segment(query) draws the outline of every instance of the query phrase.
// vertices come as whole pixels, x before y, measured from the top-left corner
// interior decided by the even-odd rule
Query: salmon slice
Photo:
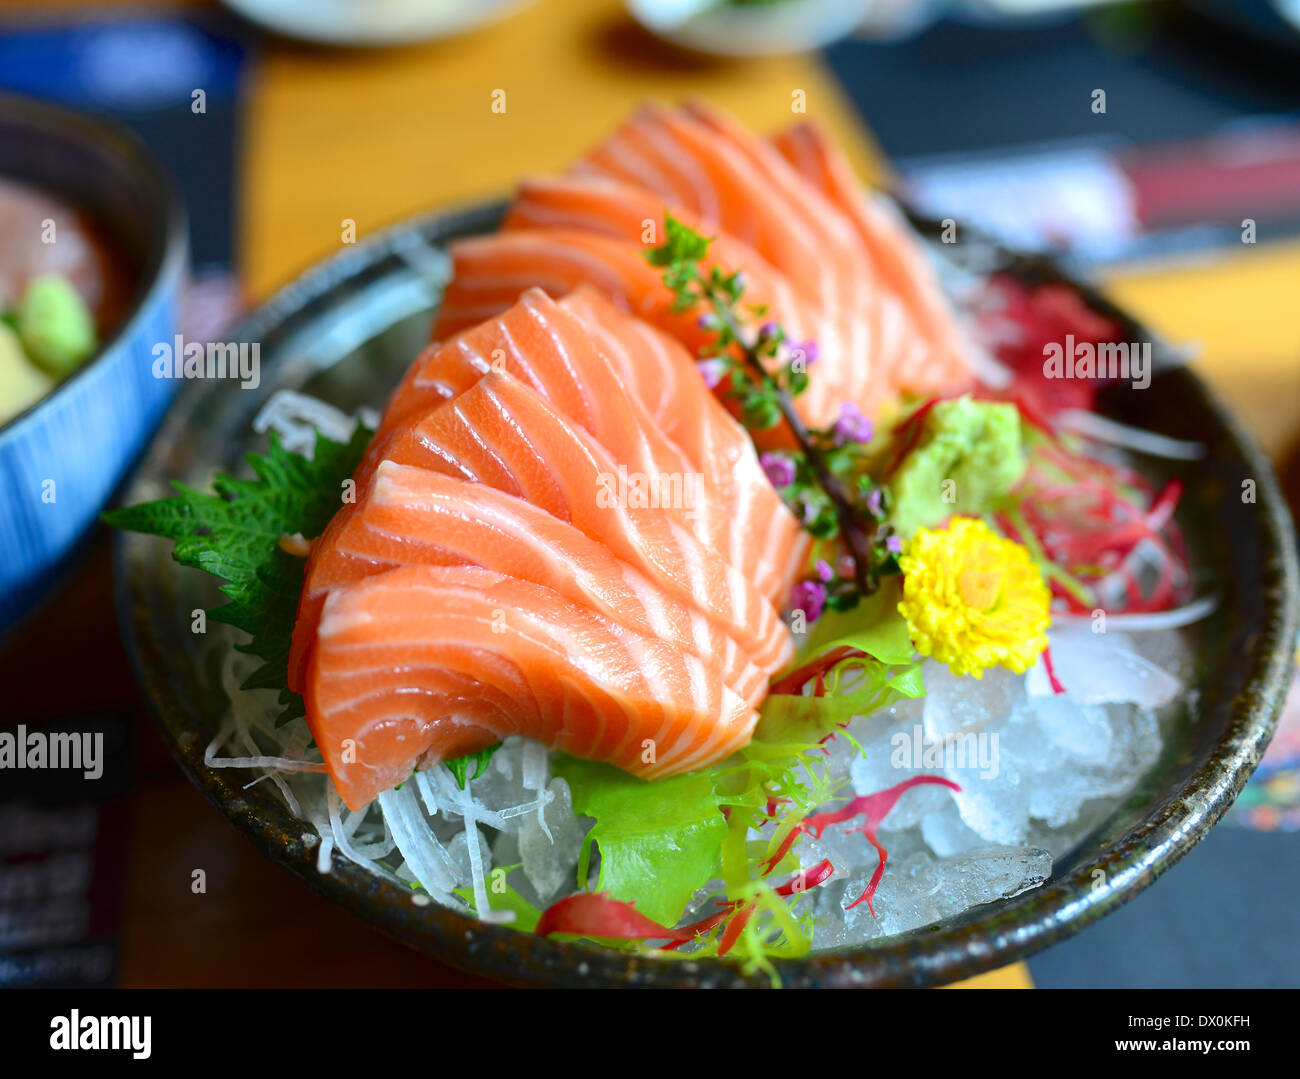
[[[315,635],[324,596],[340,586],[401,565],[473,565],[549,588],[570,603],[586,607],[642,636],[656,637],[692,655],[748,703],[756,706],[766,693],[768,680],[775,670],[754,666],[737,640],[708,622],[698,610],[667,594],[601,544],[535,506],[485,486],[422,469],[386,461],[380,464],[362,498],[341,510],[324,543],[318,544],[309,565],[302,595],[315,598],[303,608],[294,628],[306,648]],[[294,666],[304,668],[300,650]]]
[[[526,229],[585,230],[638,245],[643,257],[646,249],[662,241],[665,212],[712,238],[706,267],[716,266],[726,273],[743,268],[747,282],[744,303],[765,305],[764,319],[781,324],[792,342],[802,343],[815,339],[822,358],[818,374],[798,403],[801,414],[815,425],[823,425],[837,417],[840,401],[853,398],[859,387],[846,387],[833,373],[854,361],[838,341],[820,298],[803,293],[766,256],[723,232],[709,231],[693,211],[677,206],[666,207],[654,192],[600,176],[574,175],[524,180],[503,223],[503,230]],[[678,336],[687,331],[697,353],[712,341],[711,333],[701,331],[697,322],[684,331],[675,312],[669,311],[674,324],[657,323]],[[855,367],[853,378],[866,378]]]
[[[579,174],[593,174],[640,186],[694,214],[707,235],[716,229],[747,245],[783,273],[804,298],[822,313],[816,342],[822,355],[810,388],[813,394],[801,406],[822,420],[819,389],[834,402],[855,401],[867,407],[880,392],[879,362],[891,345],[875,333],[889,322],[877,309],[890,298],[872,285],[870,266],[841,214],[761,141],[717,113],[702,115],[651,105],[642,108],[574,168]]]
[[[747,435],[715,400],[682,347],[666,337],[649,338],[646,324],[622,314],[588,288],[576,311],[555,303],[539,289],[530,289],[505,313],[426,350],[412,366],[387,407],[379,436],[402,419],[461,393],[493,368],[506,371],[533,389],[580,426],[632,472],[645,476],[695,476],[696,493],[689,520],[700,541],[720,552],[774,603],[782,604],[808,550],[803,533],[764,475]],[[672,391],[671,429],[646,408],[633,375],[646,353]],[[673,436],[676,432],[688,441],[689,451]]]
[[[541,586],[478,568],[410,565],[374,575],[331,592],[324,608],[306,686],[307,713],[315,741],[344,801],[355,810],[409,777],[415,768],[466,754],[515,733],[582,758],[606,761],[644,778],[660,778],[722,759],[749,742],[758,714],[692,656],[660,640],[639,635]]]
[[[782,271],[810,299],[819,304],[845,287],[838,275],[851,266],[852,248],[830,235],[829,228],[813,228],[808,207],[794,203],[761,172],[757,171],[730,139],[680,111],[649,104],[638,111],[574,167],[574,173],[601,176],[645,189],[670,205],[690,211],[706,234],[718,230],[754,250]]]
[[[631,395],[582,324],[557,306],[540,290],[530,289],[506,312],[456,336],[444,347],[428,350],[415,362],[389,404],[376,441],[403,418],[465,391],[493,368],[505,371],[544,397],[603,446],[632,479],[665,481],[664,489],[676,492],[683,519],[702,542],[723,554],[735,568],[755,578],[760,588],[775,593],[779,584],[768,553],[746,543],[732,514],[731,500],[705,488],[704,478],[655,424],[638,399]],[[708,395],[701,384],[696,401],[684,400],[681,407],[689,412],[698,412],[698,399]]]
[[[624,382],[640,400],[654,421],[705,477],[709,489],[724,495],[743,534],[763,537],[756,546],[767,554],[779,570],[774,593],[763,587],[763,574],[750,573],[778,608],[785,604],[790,586],[805,568],[812,540],[782,502],[763,470],[749,435],[712,394],[697,392],[703,383],[696,364],[678,341],[647,323],[624,314],[593,288],[584,285],[563,299],[559,306],[579,317]],[[698,401],[699,411],[682,407],[686,400]]]
[[[792,206],[792,212],[801,216],[807,230],[838,264],[839,316],[853,321],[847,331],[851,336],[851,348],[863,350],[853,372],[841,380],[849,391],[848,398],[872,415],[881,401],[895,389],[894,372],[911,367],[925,352],[890,281],[881,277],[869,251],[855,237],[852,223],[845,215],[842,207],[797,171],[770,142],[755,135],[720,110],[698,99],[687,102],[684,112],[736,151],[750,170],[762,177],[775,193],[778,204]],[[862,354],[871,359],[869,364],[860,363]]]
[[[609,547],[616,557],[638,569],[667,593],[696,608],[721,631],[735,636],[757,666],[775,669],[791,654],[790,636],[771,601],[741,572],[696,538],[674,491],[647,491],[649,505],[620,491],[619,464],[598,442],[532,390],[504,372],[491,371],[458,396],[435,409],[397,424],[384,438],[375,440],[359,472],[366,475],[383,460],[425,468],[487,485],[528,502]],[[754,535],[745,541],[757,544],[762,539]]]
[[[904,221],[887,199],[871,195],[855,176],[846,158],[821,130],[808,122],[789,127],[772,138],[772,145],[809,183],[829,199],[843,212],[885,284],[907,309],[910,325],[927,346],[922,357],[897,369],[895,381],[898,390],[928,395],[960,391],[971,383],[972,362],[955,318],[933,270]]]
[[[665,203],[649,190],[597,176],[530,177],[521,183],[501,228],[506,232],[555,230],[589,233],[634,244],[643,262],[648,249],[662,243],[665,213],[711,237],[710,256],[704,265],[728,272],[743,268],[747,279],[746,302],[768,305],[770,317],[781,322],[793,336],[810,336],[819,327],[822,315],[820,301],[810,302],[780,269],[760,252],[724,232],[709,231],[690,209]],[[702,346],[712,339],[694,326],[694,336]],[[653,277],[660,279],[663,271],[654,268]]]
[[[673,295],[662,282],[662,271],[650,265],[645,256],[646,247],[639,242],[576,228],[518,229],[457,241],[450,246],[454,272],[445,292],[431,336],[440,342],[508,309],[526,289],[536,286],[557,299],[584,284],[592,285],[624,311],[650,322],[682,342],[694,354],[712,344],[715,334],[699,326],[698,313],[673,311]],[[747,303],[764,306],[797,334],[817,327],[817,312],[802,308],[779,273],[765,273],[762,265],[745,266]],[[704,265],[729,272],[741,267],[716,256],[716,252]]]
[[[437,333],[442,336],[507,306],[524,284],[535,284],[560,297],[584,279],[624,309],[647,319],[696,352],[711,339],[688,316],[665,308],[666,293],[643,266],[626,260],[654,241],[665,210],[714,238],[713,265],[747,271],[747,301],[766,306],[792,340],[816,342],[820,358],[796,407],[811,426],[827,427],[847,402],[872,415],[899,393],[951,393],[971,384],[972,359],[933,272],[911,233],[883,201],[869,198],[837,151],[811,127],[797,127],[767,143],[706,104],[694,103],[682,110],[645,106],[561,178],[525,180],[503,226],[516,239],[494,243],[467,241],[453,250],[456,275]],[[759,439],[764,444],[781,445],[780,432]],[[618,253],[612,245],[620,239],[630,246]]]

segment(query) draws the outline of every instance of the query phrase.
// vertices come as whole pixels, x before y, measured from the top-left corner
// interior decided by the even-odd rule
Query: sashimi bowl
[[[1128,761],[1119,782],[1081,790],[1070,813],[1059,814],[1047,785],[1009,780],[999,796],[1029,800],[1017,808],[957,813],[943,807],[947,791],[919,791],[908,822],[895,823],[889,867],[871,912],[864,904],[848,921],[849,884],[826,892],[816,909],[836,925],[808,954],[775,958],[758,970],[737,960],[623,950],[543,936],[433,902],[402,877],[365,862],[381,846],[330,823],[330,809],[308,805],[294,776],[264,783],[255,768],[266,747],[231,736],[231,698],[247,671],[232,660],[235,635],[196,614],[220,602],[214,582],[173,562],[167,542],[124,532],[117,541],[120,616],[136,670],[164,737],[189,778],[263,853],[312,888],[400,941],[453,964],[512,983],[555,986],[758,987],[930,986],[953,982],[1023,957],[1082,930],[1147,887],[1203,837],[1238,795],[1269,742],[1290,677],[1300,596],[1290,519],[1266,459],[1193,372],[1169,365],[1140,391],[1128,383],[1108,388],[1100,406],[1109,421],[1153,433],[1165,446],[1200,446],[1198,459],[1177,463],[1186,481],[1177,513],[1198,595],[1212,598],[1213,613],[1179,630],[1176,645],[1128,657],[1136,700],[1149,691],[1152,668],[1176,669],[1182,692],[1160,712],[1115,710],[1103,696],[1089,714],[1102,727],[1074,726],[1060,766],[1079,783],[1102,757]],[[373,417],[428,337],[448,271],[447,243],[495,229],[504,208],[491,205],[419,219],[329,259],[277,295],[245,321],[236,338],[260,346],[262,383],[249,391],[217,381],[185,387],[123,501],[132,504],[165,497],[173,480],[202,489],[216,471],[239,472],[245,452],[266,452],[268,430],[291,448],[311,423]],[[899,704],[894,720],[960,723],[964,701],[932,666],[925,668],[929,698]],[[527,752],[508,747],[481,783],[508,784],[510,768],[528,770]],[[522,839],[518,836],[473,853],[500,866],[519,862]],[[998,820],[1018,812],[1036,819],[1014,836],[1000,836]],[[1024,736],[1050,741],[1046,711]],[[1154,726],[1106,724],[1122,711]],[[829,829],[820,838],[829,856],[843,845]],[[573,814],[548,820],[560,833],[575,826]],[[988,679],[987,694],[1006,692],[1006,680]],[[1061,678],[1082,679],[1078,660]],[[1147,464],[1158,474],[1173,467],[1167,461]],[[961,842],[973,830],[982,843]]]

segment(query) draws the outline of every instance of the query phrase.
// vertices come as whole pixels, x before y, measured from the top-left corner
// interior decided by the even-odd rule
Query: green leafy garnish
[[[819,540],[841,544],[852,565],[851,575],[822,578],[833,609],[849,609],[862,596],[871,593],[891,568],[892,556],[883,503],[885,493],[866,471],[867,445],[872,439],[871,424],[852,403],[846,402],[839,420],[825,429],[808,428],[793,401],[808,388],[808,366],[817,359],[817,343],[791,341],[780,324],[764,319],[765,309],[742,303],[746,286],[744,271],[704,266],[712,240],[665,212],[664,243],[644,252],[649,264],[663,271],[662,281],[673,294],[672,311],[679,313],[699,309],[699,325],[712,336],[700,351],[700,359],[717,371],[717,392],[733,403],[739,419],[760,447],[772,429],[783,426],[797,448],[762,454],[763,465],[778,492],[807,531]]]
[[[579,888],[586,886],[593,841],[599,845],[600,861],[599,889],[625,901],[635,900],[640,913],[667,925],[677,921],[696,890],[718,874],[720,845],[727,830],[713,769],[648,782],[606,764],[564,757],[555,763],[555,772],[569,784],[575,815],[595,818],[596,822],[585,838],[578,866]]]
[[[712,880],[722,879],[725,895],[720,899],[750,912],[725,946],[748,967],[769,970],[771,957],[801,955],[811,946],[811,914],[796,915],[797,898],[779,895],[768,876],[797,867],[795,858],[781,848],[809,813],[836,797],[843,780],[831,780],[821,742],[830,735],[849,738],[840,726],[902,698],[920,696],[923,688],[906,625],[896,608],[896,582],[888,582],[852,613],[827,615],[791,664],[791,679],[801,667],[839,649],[849,650],[844,659],[829,664],[824,672],[825,696],[786,692],[768,695],[752,743],[724,762],[684,775],[648,782],[605,764],[560,757],[555,770],[570,786],[576,814],[596,819],[579,857],[578,886],[587,888],[592,845],[599,850],[600,872],[595,888],[625,902],[635,901],[637,911],[666,926],[675,924],[694,895]],[[723,936],[714,930],[696,939],[691,955],[718,954]],[[764,828],[767,838],[753,840],[753,829]]]
[[[902,590],[896,577],[883,582],[880,588],[851,613],[826,612],[814,625],[793,660],[773,681],[777,688],[829,656],[848,654],[827,670],[825,695],[811,696],[785,692],[771,693],[764,703],[755,738],[765,742],[797,742],[807,736],[820,736],[857,716],[868,715],[900,699],[924,695],[920,664],[913,662],[914,650],[906,620],[896,611]]]
[[[102,518],[112,527],[165,537],[176,543],[171,556],[180,564],[205,571],[224,581],[220,589],[230,602],[208,610],[209,617],[247,632],[251,640],[235,647],[264,661],[242,685],[242,689],[278,689],[282,712],[279,723],[305,714],[301,698],[287,687],[287,664],[295,615],[304,572],[304,560],[281,548],[282,536],[317,537],[340,506],[344,485],[360,461],[373,432],[359,425],[348,443],[338,443],[318,433],[312,458],[286,450],[273,432],[266,455],[250,453],[245,456],[255,476],[250,480],[219,472],[212,480],[212,494],[174,483],[178,496],[106,512]]]
[[[515,912],[515,920],[508,924],[513,928],[526,932],[533,932],[541,916],[541,911],[521,895],[508,882],[507,878],[510,873],[519,868],[519,864],[495,868],[490,871],[487,889],[490,907],[495,910],[510,910]],[[475,907],[474,890],[472,884],[454,889],[454,894],[465,900],[471,908]]]
[[[208,610],[210,618],[245,631],[252,639],[235,647],[264,661],[241,685],[241,689],[277,689],[281,710],[277,727],[306,714],[301,696],[288,688],[287,667],[305,560],[282,549],[280,540],[287,536],[315,537],[322,532],[341,504],[345,485],[358,466],[374,432],[359,424],[347,443],[336,442],[318,432],[312,457],[287,450],[272,431],[267,454],[246,454],[255,479],[240,479],[221,472],[213,477],[211,495],[174,483],[178,496],[105,512],[102,519],[112,527],[164,537],[174,542],[173,558],[180,564],[205,571],[224,581],[220,589],[230,602]],[[474,764],[473,780],[484,771],[499,745],[446,763],[463,790],[470,764]]]
[[[460,789],[465,789],[467,779],[471,781],[478,778],[487,768],[492,758],[501,747],[500,743],[471,754],[444,762],[454,777]],[[474,766],[473,775],[469,774],[470,765]]]

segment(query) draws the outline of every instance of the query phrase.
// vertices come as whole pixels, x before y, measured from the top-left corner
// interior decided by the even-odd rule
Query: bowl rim
[[[42,99],[0,91],[0,126],[25,127],[57,132],[65,141],[93,145],[126,161],[138,179],[154,187],[151,199],[156,215],[152,222],[149,247],[130,308],[95,354],[38,401],[0,425],[0,443],[28,425],[40,423],[42,412],[70,387],[110,360],[113,354],[130,343],[161,297],[181,278],[188,249],[188,217],[175,181],[140,136],[124,124],[103,116],[78,111]]]
[[[1179,795],[1199,795],[1183,815],[1154,805],[1142,821],[1107,846],[1122,864],[1104,889],[1081,888],[1071,897],[1056,879],[1002,903],[985,918],[944,922],[923,937],[914,932],[867,945],[773,961],[783,985],[794,987],[931,986],[945,984],[1017,961],[1077,932],[1137,895],[1184,855],[1210,830],[1240,793],[1271,738],[1290,679],[1300,611],[1300,579],[1292,520],[1269,462],[1247,432],[1197,374],[1181,368],[1168,376],[1183,379],[1221,426],[1228,443],[1256,480],[1260,538],[1272,565],[1272,586],[1266,592],[1253,665],[1245,677],[1252,701],[1234,700],[1223,738],[1182,785]],[[317,872],[314,839],[276,798],[249,797],[234,772],[197,766],[180,742],[187,708],[172,697],[148,647],[166,648],[148,633],[148,604],[131,557],[155,538],[119,532],[114,538],[114,567],[119,621],[134,671],[162,736],[187,777],[263,854],[318,892],[392,937],[452,965],[517,984],[676,987],[765,986],[767,975],[744,974],[733,960],[646,957],[580,943],[561,943],[481,921],[436,904],[415,905],[410,894],[332,852],[330,873]],[[401,253],[403,238],[428,232],[455,235],[491,227],[504,202],[469,204],[404,220],[314,265],[249,314],[234,335],[254,339],[318,304],[338,282]],[[151,476],[162,477],[171,433],[180,431],[204,388],[197,386],[179,395],[124,494],[133,501],[149,494]],[[1086,879],[1093,866],[1081,863],[1071,876]],[[1208,791],[1197,787],[1196,780],[1211,778]],[[1029,918],[1018,917],[1025,906],[1036,908]]]

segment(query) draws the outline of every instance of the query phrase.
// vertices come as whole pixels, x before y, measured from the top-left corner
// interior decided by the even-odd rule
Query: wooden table
[[[457,40],[390,51],[348,52],[270,41],[249,86],[241,192],[240,260],[250,300],[259,300],[341,245],[344,220],[355,221],[358,238],[414,213],[507,191],[522,172],[552,170],[575,157],[645,97],[706,96],[761,130],[790,121],[792,93],[804,90],[810,115],[836,132],[865,176],[878,173],[878,157],[831,78],[813,57],[750,64],[690,58],[657,45],[628,21],[618,0],[544,0],[508,21]],[[413,954],[320,899],[262,858],[182,779],[147,722],[126,666],[112,615],[106,552],[102,543],[52,604],[5,645],[0,672],[15,709],[54,710],[115,706],[139,714],[138,785],[133,801],[123,980],[128,986],[487,986],[487,982]],[[1201,367],[1277,459],[1300,433],[1300,321],[1293,316],[1300,289],[1300,244],[1255,247],[1204,264],[1119,273],[1110,283],[1115,296],[1171,338],[1203,344]],[[969,983],[1018,988],[1032,984],[1022,963]],[[208,893],[192,896],[188,883],[194,867],[207,870]],[[495,90],[506,93],[505,114],[490,110]]]

